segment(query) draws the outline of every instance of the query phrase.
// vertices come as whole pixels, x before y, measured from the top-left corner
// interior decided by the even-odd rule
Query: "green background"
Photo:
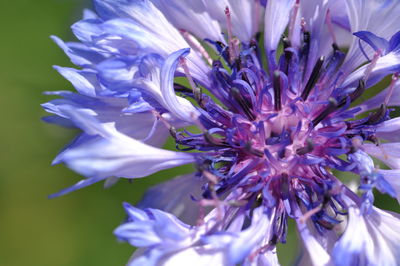
[[[80,180],[79,176],[63,166],[49,166],[52,160],[60,149],[69,141],[76,132],[43,123],[39,119],[45,114],[39,105],[49,100],[48,96],[41,95],[43,91],[72,89],[70,84],[52,69],[51,65],[72,66],[66,56],[48,37],[53,34],[67,40],[73,39],[68,26],[80,18],[83,6],[82,2],[77,0],[16,0],[2,3],[0,11],[0,84],[1,88],[0,103],[1,124],[0,139],[0,265],[14,266],[25,265],[58,266],[77,265],[125,265],[134,249],[127,244],[118,242],[111,233],[125,217],[121,204],[124,200],[133,203],[138,201],[146,188],[168,177],[178,175],[177,171],[184,172],[189,168],[165,171],[157,175],[134,181],[130,184],[124,180],[109,189],[104,189],[100,183],[59,198],[48,200],[47,196]],[[288,239],[289,245],[279,247],[282,266],[292,264],[294,260],[296,237],[292,222]],[[389,202],[393,210],[394,202],[386,197],[379,197],[381,205]]]

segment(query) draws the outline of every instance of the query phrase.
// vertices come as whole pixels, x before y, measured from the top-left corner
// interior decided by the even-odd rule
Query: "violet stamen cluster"
[[[121,178],[141,178],[161,170],[192,163],[196,169],[194,173],[172,179],[149,190],[137,207],[124,203],[128,219],[114,231],[117,237],[139,248],[131,258],[129,265],[189,265],[261,265],[279,265],[276,250],[277,243],[286,243],[288,219],[295,220],[304,249],[298,261],[299,265],[398,265],[400,260],[400,215],[374,208],[374,189],[400,200],[400,119],[391,117],[396,106],[400,105],[398,76],[400,71],[400,1],[361,0],[267,0],[197,0],[94,0],[95,12],[85,11],[85,18],[71,27],[80,42],[66,43],[54,36],[57,43],[80,69],[56,67],[58,71],[74,85],[78,93],[65,91],[52,93],[64,97],[42,105],[49,112],[56,115],[44,118],[48,122],[81,128],[82,133],[56,157],[55,163],[63,163],[88,178],[52,196],[59,196],[103,180],[110,186]],[[366,91],[386,78],[392,79],[386,89],[366,101]],[[348,171],[359,177],[356,191],[334,174]],[[161,149],[169,134],[176,143],[176,151]],[[375,164],[372,158],[380,160],[381,164]]]

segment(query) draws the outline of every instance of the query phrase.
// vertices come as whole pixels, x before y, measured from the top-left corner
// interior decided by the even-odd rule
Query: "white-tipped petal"
[[[265,47],[268,53],[272,51],[276,51],[276,50],[281,39],[283,33],[289,22],[290,17],[290,13],[295,2],[294,0],[283,0],[281,1],[268,1],[266,6],[265,17],[265,32],[264,36],[265,42]]]
[[[163,66],[161,70],[161,92],[164,97],[165,102],[170,112],[182,120],[191,123],[197,118],[198,112],[194,106],[187,100],[182,98],[178,98],[175,94],[174,85],[173,87],[175,72],[178,66],[180,60],[187,56],[191,51],[188,49],[183,49],[173,53],[168,57]]]

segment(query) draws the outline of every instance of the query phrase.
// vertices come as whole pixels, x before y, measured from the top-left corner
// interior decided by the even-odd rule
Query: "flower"
[[[390,117],[394,106],[400,105],[400,83],[397,76],[400,71],[400,34],[398,26],[400,2],[391,0],[268,0],[196,0],[94,0],[95,12],[85,10],[84,19],[71,26],[79,42],[65,43],[57,37],[52,37],[79,69],[55,67],[77,89],[76,93],[65,91],[49,93],[63,97],[42,105],[46,110],[56,115],[44,118],[47,122],[80,128],[83,132],[57,156],[54,163],[62,163],[88,178],[51,196],[59,196],[103,180],[108,187],[120,178],[140,178],[164,169],[186,164],[196,164],[196,173],[175,178],[149,190],[138,208],[124,203],[128,219],[114,231],[117,237],[138,248],[128,265],[186,265],[189,260],[196,265],[278,265],[276,243],[285,243],[288,219],[295,220],[305,251],[299,262],[306,265],[397,265],[400,259],[400,215],[373,207],[373,188],[400,200],[400,119]],[[353,191],[333,173],[350,172],[360,177],[357,191]],[[382,81],[385,77],[391,77],[391,82],[383,91],[367,100],[360,101],[367,90]],[[176,151],[161,149],[169,133],[176,142]],[[392,169],[381,170],[370,157],[377,159]]]

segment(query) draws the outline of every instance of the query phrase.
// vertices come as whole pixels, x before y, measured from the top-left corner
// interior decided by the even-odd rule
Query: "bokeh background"
[[[0,10],[0,84],[1,88],[0,103],[1,128],[0,133],[0,265],[15,266],[25,265],[58,266],[125,265],[134,249],[129,244],[117,242],[112,232],[125,217],[121,204],[124,200],[133,203],[138,201],[147,187],[173,176],[190,171],[190,167],[166,171],[147,178],[135,180],[131,183],[121,181],[109,189],[104,189],[101,183],[59,198],[48,200],[47,196],[80,180],[79,176],[63,166],[50,166],[51,161],[57,153],[72,137],[76,132],[43,123],[39,120],[45,114],[39,105],[49,100],[49,96],[42,95],[43,91],[72,89],[71,85],[52,69],[52,65],[72,66],[65,55],[48,37],[53,34],[67,40],[73,39],[69,26],[81,17],[82,10],[85,6],[90,7],[90,3],[77,0],[18,0],[14,1],[3,1]],[[296,245],[297,237],[293,230],[294,226],[290,223],[289,244],[279,246],[281,265],[293,265],[298,250]],[[399,212],[398,206],[391,198],[378,196],[377,201],[379,205]]]

